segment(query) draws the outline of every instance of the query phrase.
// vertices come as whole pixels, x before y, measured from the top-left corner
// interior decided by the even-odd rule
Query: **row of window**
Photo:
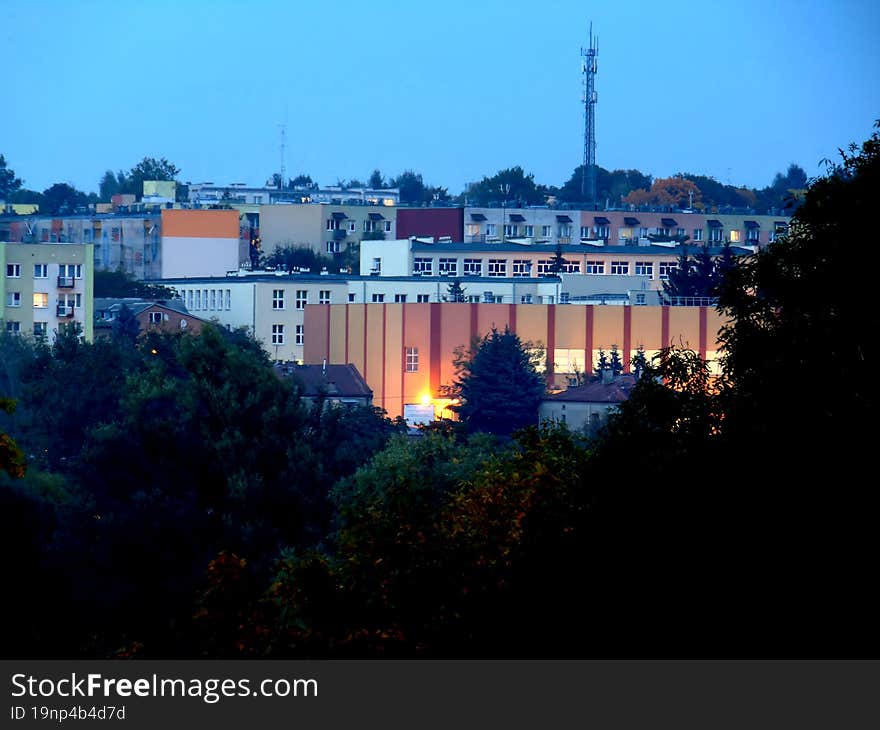
[[[283,310],[286,308],[285,299],[285,290],[281,289],[274,289],[272,295],[272,310]],[[305,305],[309,303],[309,290],[295,290],[295,309],[300,310],[304,309]],[[331,290],[319,290],[318,304],[331,304]]]
[[[78,293],[71,293],[69,294],[59,294],[57,300],[58,307],[69,307],[82,308],[82,294]],[[49,305],[49,294],[45,292],[35,292],[33,295],[33,307],[36,309],[46,309]],[[6,301],[6,307],[21,307],[22,301],[22,297],[21,292],[13,291],[7,292]]]
[[[48,327],[47,322],[41,321],[35,321],[33,324],[33,333],[36,338],[45,338],[48,332]],[[6,321],[6,331],[11,334],[19,334],[21,331],[21,323],[17,321]]]
[[[326,221],[326,231],[348,230],[348,232],[353,233],[357,231],[357,221],[348,218],[347,222],[339,219],[331,218]],[[363,221],[363,232],[367,233],[380,232],[390,233],[392,230],[392,220],[377,221],[368,219]]]
[[[184,299],[186,308],[190,311],[206,311],[231,310],[231,289],[196,289],[182,291],[181,295]]]
[[[280,323],[271,325],[271,344],[274,346],[280,346],[285,344],[285,325]],[[295,345],[304,345],[304,325],[298,324],[295,327]]]
[[[58,276],[63,278],[82,279],[82,264],[60,264]],[[48,264],[33,264],[33,279],[44,279],[48,278]],[[22,265],[17,263],[11,263],[6,265],[6,274],[7,278],[21,278]]]
[[[742,231],[734,229],[727,232],[727,240],[723,227],[709,228],[708,239],[704,239],[704,228],[693,228],[691,241],[698,242],[722,243],[728,240],[732,243],[747,242],[756,243],[760,242],[760,230],[756,228],[747,229],[743,240]],[[651,235],[667,237],[676,236],[682,238],[687,236],[687,228],[657,227],[626,227],[618,229],[618,240],[631,240],[637,238],[646,238]],[[580,238],[609,239],[611,235],[611,225],[580,226]],[[534,237],[535,225],[504,224],[503,228],[505,237]],[[473,237],[482,235],[482,225],[473,223],[466,225],[466,235]],[[564,224],[557,227],[558,238],[571,238],[573,226]],[[488,222],[485,226],[485,234],[488,238],[497,236],[498,226]],[[553,226],[541,226],[541,237],[549,239],[552,235]],[[768,231],[768,241],[774,241],[777,235],[775,231]]]
[[[526,260],[489,259],[486,274],[490,277],[506,277],[510,263],[512,276],[517,277],[530,277],[534,262]],[[462,270],[463,276],[483,276],[483,259],[464,259]],[[413,258],[413,274],[433,275],[433,258]],[[438,264],[438,273],[454,276],[458,276],[458,260],[453,258],[440,258]],[[633,266],[635,275],[653,278],[654,262],[636,261]],[[610,261],[609,271],[610,275],[630,275],[630,261]],[[552,259],[537,260],[536,272],[539,276],[552,274],[557,265]],[[586,260],[585,273],[603,275],[606,271],[605,261],[596,261]],[[565,260],[560,264],[562,273],[581,273],[581,262]],[[660,279],[668,278],[669,271],[676,266],[676,262],[658,262]],[[376,263],[374,259],[374,267],[379,268]]]

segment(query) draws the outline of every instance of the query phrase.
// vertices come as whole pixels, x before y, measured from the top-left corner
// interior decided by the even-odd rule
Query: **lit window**
[[[408,347],[405,350],[406,361],[405,368],[406,372],[418,372],[419,360],[419,353],[418,348]]]
[[[480,224],[470,223],[466,225],[466,235],[471,237],[480,235]]]
[[[33,304],[34,308],[48,308],[48,301],[49,297],[48,293],[37,292],[33,294]]]
[[[282,310],[285,308],[284,297],[284,290],[274,289],[272,295],[272,310]]]
[[[730,243],[736,243],[740,242],[740,230],[730,230]]]

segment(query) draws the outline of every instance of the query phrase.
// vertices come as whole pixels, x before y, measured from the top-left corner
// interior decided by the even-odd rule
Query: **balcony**
[[[66,318],[73,317],[74,313],[74,307],[71,305],[65,305],[59,304],[56,309],[56,316],[59,318]]]
[[[338,241],[347,238],[347,231],[343,229],[336,229],[332,232],[334,240]]]
[[[59,276],[57,279],[57,288],[74,288],[75,284],[75,279],[72,277],[65,277]]]

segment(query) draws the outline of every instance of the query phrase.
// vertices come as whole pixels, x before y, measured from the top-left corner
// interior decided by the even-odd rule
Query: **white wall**
[[[163,237],[162,236],[161,278],[206,277],[224,276],[228,271],[239,270],[239,238],[229,238]]]

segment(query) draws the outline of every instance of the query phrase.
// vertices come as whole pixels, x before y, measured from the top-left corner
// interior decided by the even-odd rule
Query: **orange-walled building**
[[[304,316],[304,363],[354,364],[374,393],[374,404],[386,410],[391,418],[403,414],[405,405],[434,402],[438,417],[448,402],[442,399],[442,387],[454,382],[454,350],[493,329],[508,326],[521,338],[545,349],[547,368],[554,382],[564,386],[570,373],[592,371],[599,352],[617,346],[628,373],[630,357],[642,346],[649,358],[666,345],[690,347],[712,362],[717,358],[717,337],[724,320],[712,307],[659,307],[534,304],[417,303],[413,304],[368,304],[306,305]]]

